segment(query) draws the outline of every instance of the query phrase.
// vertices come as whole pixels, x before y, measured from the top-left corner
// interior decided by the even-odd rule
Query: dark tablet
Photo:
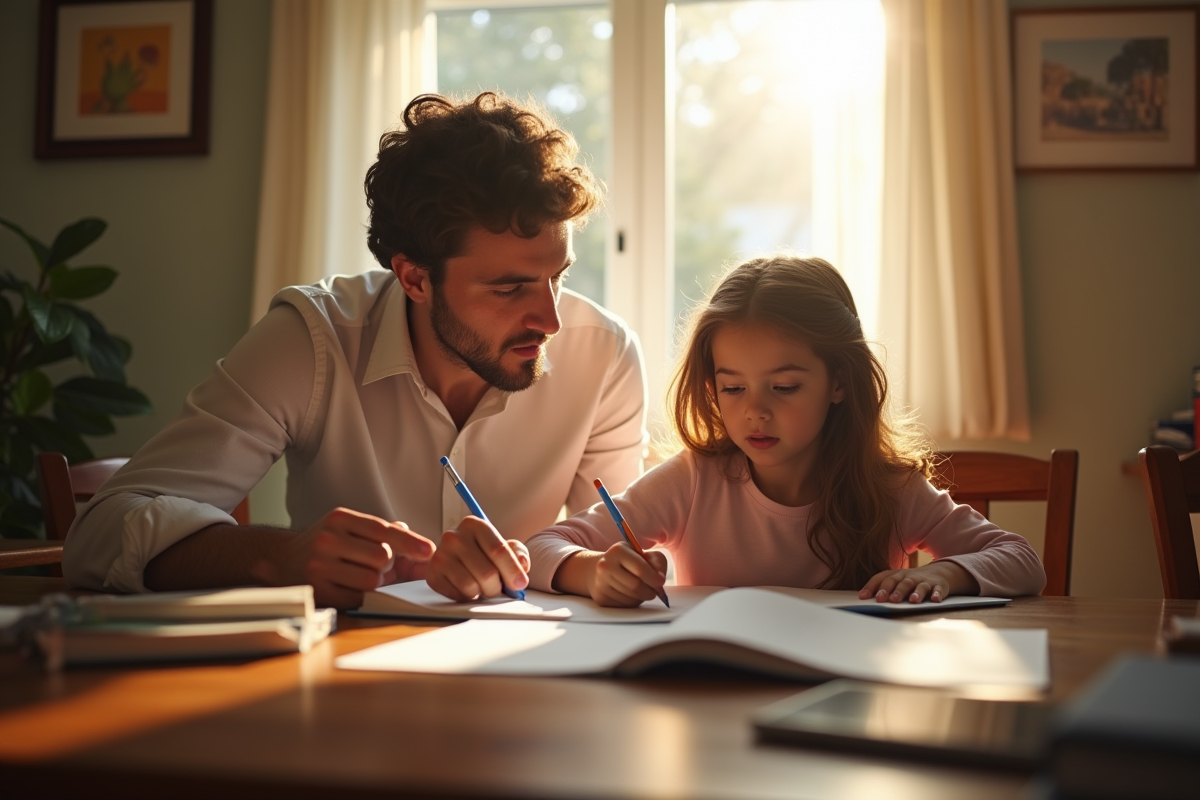
[[[1055,707],[1041,702],[979,699],[940,690],[835,680],[759,710],[752,719],[759,740],[971,765],[1024,770],[1033,770],[1042,758]]]

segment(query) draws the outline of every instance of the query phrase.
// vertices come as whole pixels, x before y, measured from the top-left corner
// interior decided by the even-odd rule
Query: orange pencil
[[[626,542],[633,550],[650,564],[645,552],[634,535],[631,529],[612,500],[609,494],[600,479],[596,479],[594,483],[604,502]],[[669,608],[669,601],[664,590],[659,588],[656,593],[660,600]]]

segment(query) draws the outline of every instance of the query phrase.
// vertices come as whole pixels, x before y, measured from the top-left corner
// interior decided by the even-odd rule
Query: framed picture
[[[1197,25],[1199,5],[1019,10],[1012,13],[1013,74],[1014,78],[1015,161],[1018,172],[1077,170],[1160,170],[1193,171],[1199,169],[1197,126]]]
[[[212,19],[212,0],[125,0],[121,2],[98,2],[94,0],[41,0],[35,157],[42,158],[203,154],[208,152]]]

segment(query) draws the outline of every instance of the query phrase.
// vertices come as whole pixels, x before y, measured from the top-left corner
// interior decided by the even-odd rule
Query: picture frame
[[[39,159],[186,155],[207,154],[209,146],[213,0],[41,0],[39,16],[38,77],[34,156]]]
[[[1014,161],[1018,173],[1073,171],[1200,171],[1200,157],[1197,49],[1200,4],[1014,10],[1010,16],[1013,73]]]

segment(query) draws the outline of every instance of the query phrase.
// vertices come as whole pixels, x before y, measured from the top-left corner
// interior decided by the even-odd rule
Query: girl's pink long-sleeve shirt
[[[808,545],[806,530],[812,506],[788,507],[768,499],[751,480],[732,482],[722,473],[720,460],[685,450],[648,472],[614,500],[644,548],[657,547],[671,552],[679,585],[817,587],[830,572]],[[924,549],[936,560],[953,561],[977,579],[982,596],[1013,596],[1038,594],[1047,580],[1040,560],[1023,536],[1002,530],[969,506],[956,504],[946,492],[935,489],[926,479],[914,475],[899,491],[897,537],[893,537],[888,560],[893,569],[905,566],[907,552]],[[591,508],[531,536],[526,542],[532,558],[531,588],[551,592],[553,576],[564,559],[579,550],[605,551],[622,537],[604,505],[599,502]]]

